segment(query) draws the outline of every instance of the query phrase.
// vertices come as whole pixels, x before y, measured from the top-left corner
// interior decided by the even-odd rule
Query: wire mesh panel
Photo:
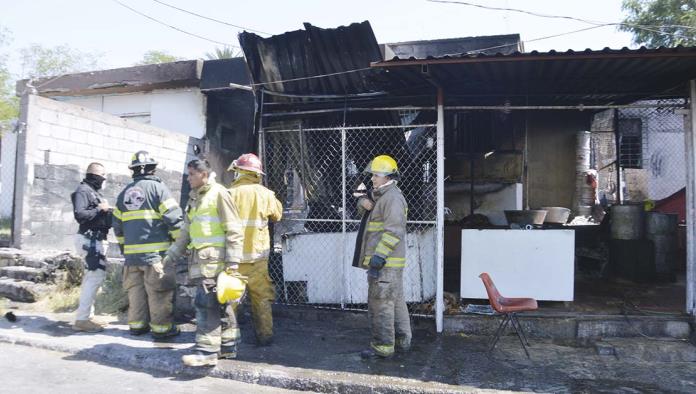
[[[676,112],[675,104],[683,104],[684,100],[661,100],[659,101],[643,101],[642,104],[655,105],[648,108],[632,108],[619,110],[619,157],[625,176],[626,196],[628,200],[640,201],[647,199],[660,200],[671,195],[684,187],[686,180],[684,122],[684,116]]]
[[[383,126],[343,127],[265,131],[264,136],[264,157],[268,185],[284,203],[285,217],[274,229],[275,252],[271,261],[271,275],[276,284],[279,303],[304,304],[345,309],[365,309],[367,300],[367,283],[365,271],[352,265],[360,219],[356,205],[358,196],[371,187],[369,174],[365,175],[364,170],[372,158],[381,154],[388,154],[397,160],[401,176],[398,184],[409,205],[406,244],[407,263],[404,273],[404,287],[406,300],[412,313],[432,314],[436,287],[436,181],[437,177],[435,125]]]
[[[5,247],[9,246],[12,240],[12,225],[15,177],[16,148],[17,146],[17,134],[3,129],[0,123],[0,247]]]

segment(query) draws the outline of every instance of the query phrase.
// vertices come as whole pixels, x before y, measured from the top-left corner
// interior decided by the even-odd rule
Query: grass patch
[[[60,289],[58,289],[41,301],[49,311],[58,313],[65,312],[71,312],[77,309],[79,304],[80,286]]]
[[[128,299],[127,292],[122,288],[123,270],[119,267],[108,272],[100,292],[97,296],[95,304],[95,312],[101,314],[115,314],[126,311],[128,308]]]
[[[7,218],[0,218],[0,240],[9,240],[11,236],[11,219]]]
[[[127,310],[128,306],[128,300],[127,293],[122,287],[122,269],[118,266],[114,269],[108,270],[104,281],[96,297],[95,304],[95,313],[100,314],[117,314]],[[79,281],[75,284],[74,280],[75,272],[71,272],[68,276],[73,276],[72,280],[66,281],[65,285],[57,287],[56,291],[51,294],[42,300],[43,309],[58,313],[75,311],[78,307],[81,288]]]

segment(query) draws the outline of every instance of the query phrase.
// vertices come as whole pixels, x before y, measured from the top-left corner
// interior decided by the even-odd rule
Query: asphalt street
[[[0,385],[0,393],[67,393],[78,394],[139,392],[150,393],[218,393],[222,392],[245,393],[298,393],[300,392],[239,382],[233,380],[208,377],[199,378],[162,376],[145,372],[124,370],[78,359],[68,354],[18,345],[0,343],[0,369],[2,373],[2,381]]]

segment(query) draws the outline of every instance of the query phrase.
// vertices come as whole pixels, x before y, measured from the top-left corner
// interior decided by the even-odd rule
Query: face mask
[[[104,183],[105,183],[106,178],[102,176],[95,174],[86,174],[86,181],[91,185],[97,190],[102,188]]]

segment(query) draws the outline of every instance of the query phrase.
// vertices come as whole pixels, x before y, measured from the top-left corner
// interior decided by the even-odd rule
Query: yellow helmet
[[[239,276],[231,275],[223,271],[217,276],[217,299],[220,304],[226,304],[232,302],[239,302],[243,296],[246,288],[246,281]]]
[[[365,172],[381,176],[386,176],[398,173],[397,162],[391,156],[385,155],[381,155],[376,157],[370,162],[365,170]]]

